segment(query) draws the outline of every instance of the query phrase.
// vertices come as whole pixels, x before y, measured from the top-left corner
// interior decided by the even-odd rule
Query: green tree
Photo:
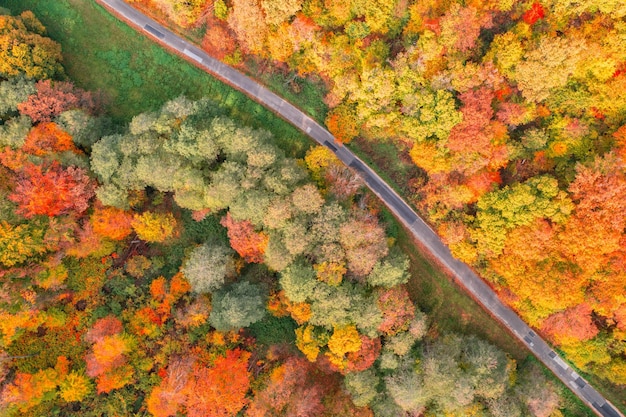
[[[362,407],[369,405],[378,395],[377,387],[380,383],[380,379],[375,370],[371,368],[361,372],[348,373],[345,377],[344,382],[346,388],[350,394],[355,405]]]
[[[227,246],[208,243],[193,249],[183,264],[181,270],[195,292],[200,293],[213,292],[221,288],[225,283],[225,279],[234,273],[234,267],[233,252]]]
[[[252,324],[262,319],[265,315],[265,298],[260,287],[245,281],[236,283],[231,286],[214,293],[212,300],[212,309],[209,319],[209,323],[219,331],[237,330],[243,327],[247,327]]]
[[[367,277],[367,282],[373,286],[383,286],[387,288],[390,288],[400,284],[404,284],[408,282],[409,276],[409,260],[407,256],[398,250],[395,250],[389,255],[377,263]]]

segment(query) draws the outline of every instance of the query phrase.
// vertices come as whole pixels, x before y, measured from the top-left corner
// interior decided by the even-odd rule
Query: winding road
[[[131,7],[122,0],[95,0],[119,18],[155,40],[165,47],[186,58],[197,66],[249,96],[257,102],[270,109],[301,130],[318,143],[330,149],[339,159],[359,173],[373,193],[379,197],[412,234],[415,239],[454,276],[459,284],[463,287],[513,334],[522,341],[535,356],[540,360],[584,402],[598,415],[604,417],[625,417],[584,379],[573,370],[566,362],[511,309],[503,304],[491,288],[474,272],[465,264],[455,259],[448,248],[435,233],[396,192],[360,159],[349,150],[336,141],[331,133],[297,108],[258,83],[231,67],[213,58],[195,46],[178,36],[139,11]]]

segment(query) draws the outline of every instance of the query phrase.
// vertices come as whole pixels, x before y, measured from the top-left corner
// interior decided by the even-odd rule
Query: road
[[[297,108],[261,85],[233,68],[213,58],[192,44],[179,37],[139,11],[131,7],[121,0],[95,0],[124,21],[169,49],[173,50],[198,66],[230,85],[243,92],[297,127],[318,143],[330,149],[341,161],[355,170],[362,176],[370,190],[379,197],[413,235],[415,239],[437,259],[475,299],[526,345],[531,352],[540,360],[585,403],[597,414],[604,417],[625,417],[620,412],[580,376],[539,336],[511,309],[503,304],[491,288],[474,272],[465,264],[455,259],[448,248],[435,233],[395,191],[361,160],[348,149],[337,142],[331,133]]]

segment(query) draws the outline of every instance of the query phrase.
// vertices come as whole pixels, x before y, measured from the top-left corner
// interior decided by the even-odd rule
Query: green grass
[[[304,135],[292,126],[239,92],[231,88],[180,58],[170,53],[116,19],[92,0],[1,0],[0,5],[8,8],[15,14],[25,10],[32,10],[47,28],[49,36],[62,45],[66,73],[79,87],[93,91],[100,90],[106,99],[105,110],[118,123],[125,123],[139,113],[158,109],[167,100],[183,95],[193,99],[208,97],[215,101],[215,114],[227,115],[248,125],[270,130],[276,134],[278,145],[291,152],[291,156],[302,156],[311,143]]]

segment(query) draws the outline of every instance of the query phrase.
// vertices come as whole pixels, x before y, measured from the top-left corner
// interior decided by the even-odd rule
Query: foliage
[[[32,12],[27,11],[18,16],[0,15],[0,57],[2,57],[0,67],[0,74],[10,77],[23,74],[29,78],[40,79],[52,78],[64,73],[60,63],[62,59],[60,45],[49,38],[43,36],[45,29]]]
[[[213,327],[220,331],[235,330],[245,327],[262,319],[265,315],[265,300],[260,288],[256,285],[244,281],[232,285],[215,293],[212,300],[212,309],[209,321]]]
[[[139,238],[148,242],[162,242],[164,241],[173,235],[176,229],[177,223],[172,214],[168,213],[160,213],[147,211],[140,214],[136,214],[131,222],[131,226]]]
[[[233,274],[234,270],[234,264],[230,250],[226,247],[214,244],[206,244],[193,249],[184,263],[181,271],[196,293],[213,292],[219,289],[224,285],[226,277]]]
[[[8,198],[18,205],[18,212],[27,218],[39,215],[55,216],[72,212],[79,214],[83,213],[89,206],[89,200],[94,196],[94,185],[84,169],[72,166],[65,168],[61,167],[56,161],[47,166],[28,164],[19,172],[15,190]]]

